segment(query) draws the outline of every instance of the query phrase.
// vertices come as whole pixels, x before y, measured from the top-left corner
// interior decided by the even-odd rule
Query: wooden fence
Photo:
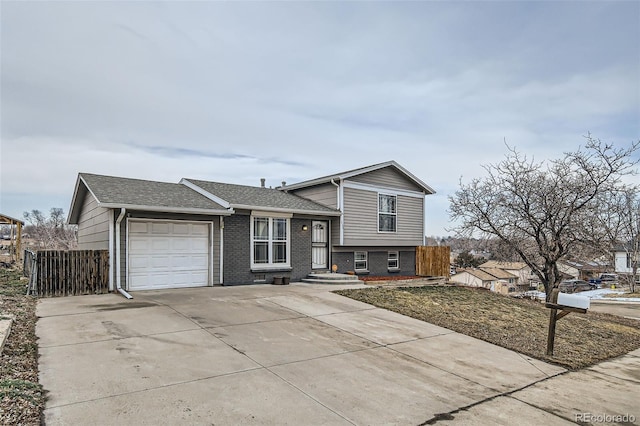
[[[416,249],[416,275],[421,276],[444,277],[450,277],[450,246],[418,246]]]
[[[101,294],[109,292],[109,261],[108,250],[74,250],[70,251],[42,250],[28,255],[31,260],[29,287],[30,294],[41,297],[69,296],[76,295]]]

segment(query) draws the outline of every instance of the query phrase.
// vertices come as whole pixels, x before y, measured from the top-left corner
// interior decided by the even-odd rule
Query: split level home
[[[394,161],[377,164],[273,189],[261,185],[249,186],[184,178],[178,184],[83,173],[78,175],[67,222],[78,225],[78,244],[80,249],[109,250],[110,266],[110,289],[138,290],[239,284],[270,283],[278,276],[288,277],[292,281],[300,280],[313,272],[329,272],[334,264],[339,272],[352,272],[358,275],[415,275],[415,247],[424,244],[425,226],[425,196],[435,192],[432,188]]]

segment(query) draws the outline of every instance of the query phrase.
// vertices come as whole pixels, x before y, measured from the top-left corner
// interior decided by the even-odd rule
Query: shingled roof
[[[74,224],[78,221],[82,204],[87,193],[92,193],[100,207],[113,208],[124,208],[153,211],[162,211],[180,213],[218,214],[227,215],[231,213],[223,206],[184,185],[172,183],[108,176],[84,173],[79,173],[69,215],[69,223]]]
[[[206,181],[191,179],[183,179],[181,183],[220,203],[224,206],[236,209],[263,209],[273,211],[283,211],[297,213],[332,215],[340,215],[339,211],[293,194],[287,193],[276,189]]]
[[[79,173],[69,214],[69,223],[77,224],[86,194],[91,193],[95,198],[99,207],[165,212],[222,215],[231,215],[234,209],[263,210],[331,216],[338,216],[340,212],[296,195],[274,189],[188,179],[182,179],[180,183],[171,183],[84,173]]]

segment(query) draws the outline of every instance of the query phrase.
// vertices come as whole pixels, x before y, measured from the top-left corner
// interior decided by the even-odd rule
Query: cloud
[[[480,165],[502,159],[506,142],[543,160],[576,148],[588,130],[601,139],[624,144],[640,136],[640,17],[639,2],[331,2],[327,3],[229,2],[4,2],[1,30],[2,209],[28,210],[34,199],[16,195],[69,198],[78,171],[172,181],[184,176],[256,185],[261,176],[278,185],[281,180],[293,182],[394,159],[437,190],[429,210],[439,234],[446,222],[446,194],[454,190],[460,176],[471,177],[484,173]]]

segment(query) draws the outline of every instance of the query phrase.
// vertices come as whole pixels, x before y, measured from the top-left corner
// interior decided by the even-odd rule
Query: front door
[[[312,221],[312,269],[328,269],[328,223],[325,221]]]

